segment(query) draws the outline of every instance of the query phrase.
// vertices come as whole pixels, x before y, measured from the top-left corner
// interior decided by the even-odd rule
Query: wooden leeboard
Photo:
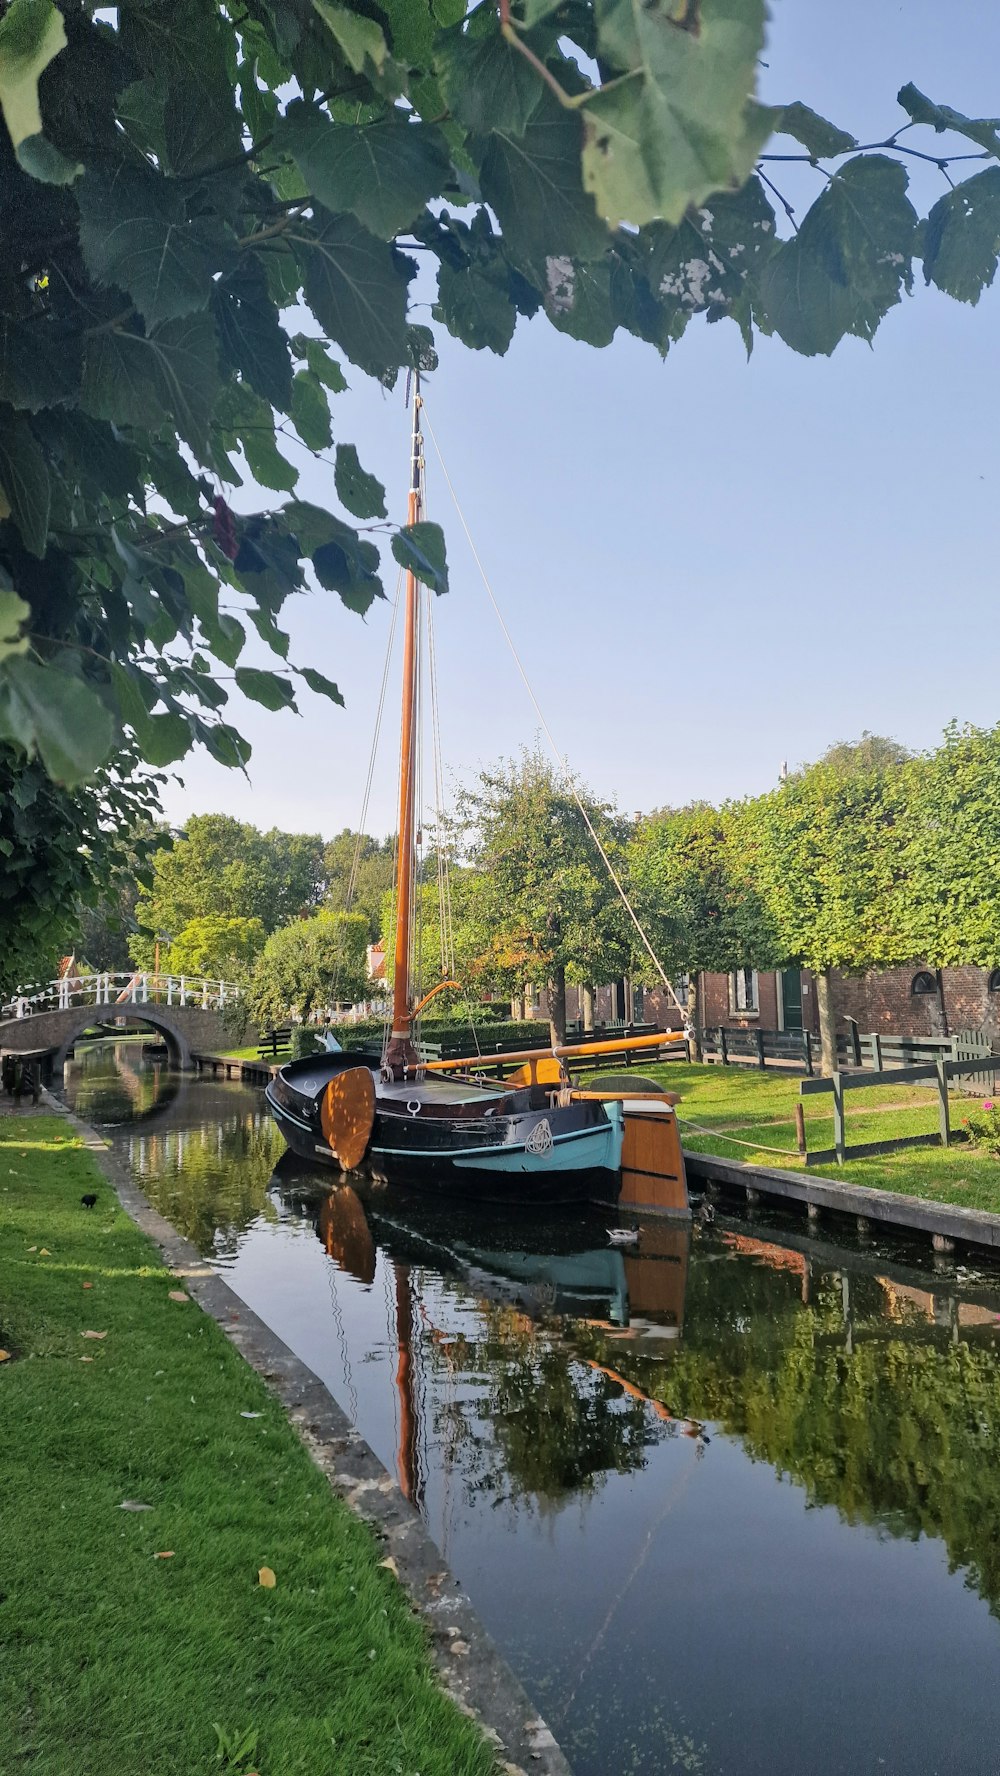
[[[375,1089],[372,1074],[367,1067],[353,1067],[335,1075],[323,1092],[320,1108],[320,1120],[323,1134],[344,1170],[351,1170],[359,1164],[368,1146],[375,1115]]]
[[[620,1206],[689,1213],[686,1177],[677,1124],[674,1115],[658,1111],[643,1112],[637,1109],[628,1112],[624,1118]]]

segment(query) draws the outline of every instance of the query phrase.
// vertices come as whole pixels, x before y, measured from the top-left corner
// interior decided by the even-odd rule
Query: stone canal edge
[[[355,1430],[324,1384],[206,1263],[195,1247],[155,1210],[134,1183],[128,1168],[97,1132],[46,1091],[43,1108],[61,1116],[73,1128],[116,1193],[124,1211],[154,1243],[173,1272],[183,1277],[186,1289],[281,1402],[294,1429],[335,1492],[379,1536],[395,1561],[400,1582],[429,1632],[433,1661],[443,1687],[463,1711],[478,1721],[510,1776],[573,1776],[569,1765],[551,1732],[489,1636],[419,1517],[366,1441]]]

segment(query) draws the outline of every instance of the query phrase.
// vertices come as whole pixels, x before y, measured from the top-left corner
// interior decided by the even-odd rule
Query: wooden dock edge
[[[262,1086],[266,1086],[279,1069],[279,1063],[262,1060],[242,1059],[209,1053],[193,1052],[191,1058],[194,1069],[200,1073],[208,1071],[214,1075]]]
[[[939,1249],[948,1249],[956,1243],[1000,1251],[1000,1215],[950,1204],[930,1202],[893,1192],[775,1168],[760,1167],[685,1150],[686,1169],[693,1182],[745,1191],[750,1202],[765,1198],[802,1204],[813,1218],[822,1209],[901,1231],[927,1233]]]

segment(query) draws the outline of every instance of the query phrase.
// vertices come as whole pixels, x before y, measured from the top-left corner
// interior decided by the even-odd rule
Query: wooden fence
[[[935,1145],[948,1146],[951,1138],[949,1088],[951,1082],[977,1082],[978,1089],[992,1090],[997,1071],[1000,1067],[1000,1056],[993,1057],[993,1066],[984,1067],[984,1053],[980,1047],[974,1055],[961,1058],[954,1054],[950,1058],[939,1052],[934,1060],[914,1065],[900,1065],[876,1070],[836,1071],[831,1077],[806,1079],[800,1082],[800,1096],[829,1093],[833,1098],[834,1144],[832,1148],[810,1151],[805,1156],[806,1166],[812,1166],[883,1154],[910,1146]],[[896,1137],[880,1142],[848,1144],[846,1136],[845,1093],[866,1087],[895,1086],[911,1083],[933,1083],[937,1085],[939,1124],[938,1132]],[[981,1033],[967,1033],[964,1038],[982,1042]],[[957,1048],[963,1046],[963,1037],[948,1039]]]
[[[809,1076],[813,1075],[819,1050],[817,1039],[806,1031],[785,1031],[750,1028],[707,1027],[698,1031],[703,1059],[707,1063],[726,1065],[753,1065],[764,1071],[768,1064],[803,1068]]]

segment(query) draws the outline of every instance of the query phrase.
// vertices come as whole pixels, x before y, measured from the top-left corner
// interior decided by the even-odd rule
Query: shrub
[[[971,1112],[964,1122],[970,1144],[987,1154],[1000,1158],[1000,1109],[992,1100],[985,1100],[980,1110]]]

